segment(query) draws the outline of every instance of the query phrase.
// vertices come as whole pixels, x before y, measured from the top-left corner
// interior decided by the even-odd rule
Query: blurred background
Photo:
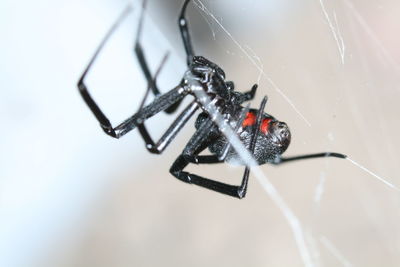
[[[0,117],[2,125],[0,144],[0,266],[305,266],[288,221],[253,176],[250,181],[247,197],[242,201],[180,182],[167,171],[194,131],[192,120],[162,155],[149,154],[137,132],[133,131],[118,141],[105,135],[78,93],[76,82],[104,35],[129,2],[134,10],[113,36],[97,60],[87,79],[90,91],[115,125],[136,112],[147,85],[132,50],[140,8],[139,1],[118,0],[20,1],[2,0],[0,4],[0,87]],[[239,91],[248,91],[255,82],[260,85],[252,107],[257,107],[264,95],[268,95],[267,112],[288,123],[292,133],[292,143],[285,155],[327,151],[341,152],[395,186],[400,187],[399,166],[400,64],[400,2],[393,0],[362,1],[358,0],[303,0],[299,1],[277,0],[196,0],[187,10],[195,51],[220,65]],[[312,266],[400,266],[399,191],[347,160],[327,158],[293,163],[277,167],[264,164],[261,169],[301,223]],[[155,70],[165,52],[171,53],[158,81],[160,89],[166,92],[179,82],[185,70],[185,56],[177,25],[182,0],[149,0],[142,41],[151,69]],[[230,183],[239,183],[244,168],[222,164],[191,166],[187,170]],[[153,135],[159,136],[175,117],[160,114],[147,122]]]

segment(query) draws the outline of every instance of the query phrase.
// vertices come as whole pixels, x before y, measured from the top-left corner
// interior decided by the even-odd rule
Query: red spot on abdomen
[[[269,124],[271,120],[270,118],[266,119],[263,119],[263,120],[260,127],[261,132],[265,134],[267,133],[269,128]]]
[[[246,117],[243,122],[242,127],[251,126],[255,124],[256,122],[256,114],[252,113],[253,112],[248,112],[246,115]],[[262,120],[260,127],[261,132],[265,134],[268,132],[269,127],[269,123],[270,123],[272,119],[271,118],[267,118]]]
[[[249,111],[246,115],[246,117],[243,122],[242,127],[251,126],[255,124],[256,122],[256,115],[254,113],[250,112]]]

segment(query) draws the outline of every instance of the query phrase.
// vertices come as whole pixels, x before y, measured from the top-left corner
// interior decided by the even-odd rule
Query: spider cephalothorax
[[[191,75],[193,79],[199,82],[202,86],[206,93],[213,97],[217,96],[223,99],[228,101],[230,98],[230,89],[227,85],[225,79],[225,74],[223,70],[216,64],[201,56],[194,56],[192,61],[189,67],[188,75]],[[194,81],[192,79],[191,83]],[[189,84],[190,87],[192,84]]]
[[[240,198],[245,197],[250,170],[250,166],[247,165],[240,185],[231,185],[199,176],[195,174],[183,171],[189,163],[206,164],[227,162],[245,165],[242,160],[218,127],[215,120],[217,114],[210,113],[206,105],[213,105],[215,113],[219,113],[236,134],[254,158],[257,164],[271,163],[276,164],[301,159],[334,156],[332,157],[345,158],[343,154],[325,152],[327,153],[310,154],[286,158],[281,156],[290,144],[291,136],[288,126],[283,122],[279,121],[263,111],[268,98],[264,97],[259,109],[250,109],[241,105],[254,98],[257,85],[253,85],[251,90],[243,93],[234,90],[234,82],[225,80],[225,74],[221,67],[202,56],[195,56],[192,45],[185,13],[189,0],[185,0],[180,15],[178,22],[187,58],[187,69],[180,83],[174,88],[163,94],[159,90],[156,83],[156,77],[159,71],[152,77],[139,40],[146,1],[144,0],[135,48],[135,53],[148,83],[148,89],[138,112],[134,114],[119,125],[114,127],[90,95],[84,82],[85,77],[103,46],[119,24],[126,12],[120,18],[106,35],[82,75],[78,83],[79,90],[84,100],[95,116],[103,130],[109,135],[118,139],[136,127],[144,140],[147,148],[151,153],[161,154],[197,110],[202,110],[195,123],[196,131],[188,142],[183,151],[174,162],[170,169],[170,173],[182,181],[201,186],[228,195]],[[193,96],[194,100],[181,112],[158,141],[154,142],[144,124],[147,119],[162,111],[173,113],[187,95]],[[207,97],[212,99],[210,103],[197,96],[198,89],[204,92]],[[156,97],[150,104],[144,105],[150,90]],[[212,155],[199,155],[207,148],[211,151]]]

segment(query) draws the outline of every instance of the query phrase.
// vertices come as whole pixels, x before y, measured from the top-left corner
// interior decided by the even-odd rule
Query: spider
[[[303,159],[327,157],[346,158],[343,154],[330,152],[302,155],[291,157],[281,157],[290,144],[291,135],[287,124],[276,119],[271,115],[263,111],[268,98],[263,99],[258,109],[241,106],[244,102],[253,100],[258,84],[254,84],[250,90],[244,93],[235,91],[234,82],[225,80],[225,74],[221,67],[204,57],[196,55],[192,45],[188,23],[185,14],[190,0],[185,0],[181,9],[178,21],[179,28],[185,50],[188,70],[184,74],[182,80],[176,87],[165,93],[161,93],[156,84],[156,77],[161,65],[154,77],[151,75],[140,41],[140,37],[144,16],[146,0],[143,0],[142,7],[134,49],[137,58],[148,84],[147,92],[138,111],[115,128],[90,95],[84,81],[87,74],[102,48],[120,23],[126,12],[122,14],[106,35],[98,47],[78,82],[79,92],[100,124],[105,133],[115,138],[120,138],[136,127],[144,141],[149,152],[159,154],[163,152],[189,120],[198,110],[203,110],[196,119],[195,126],[196,130],[181,153],[172,165],[169,172],[175,177],[184,182],[197,185],[220,193],[239,198],[243,198],[246,194],[250,170],[250,166],[246,165],[215,123],[215,116],[207,112],[207,105],[212,105],[216,108],[231,127],[259,165],[267,163],[277,164]],[[245,170],[240,185],[231,185],[183,171],[190,163],[197,164],[211,164],[224,162],[245,165]],[[187,95],[193,96],[194,100],[180,113],[156,143],[149,134],[145,125],[146,120],[160,112],[173,113]],[[203,90],[213,101],[206,103],[204,99],[195,96],[196,90]],[[150,90],[156,96],[150,104],[144,105]],[[207,147],[212,155],[199,155]]]

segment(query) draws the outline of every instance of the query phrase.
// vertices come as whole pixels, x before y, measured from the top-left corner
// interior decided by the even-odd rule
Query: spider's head
[[[213,62],[202,56],[194,56],[191,64],[189,68],[194,73],[203,74],[207,72],[211,72],[216,75],[220,78],[224,80],[225,78],[225,73],[218,65]]]
[[[228,86],[225,81],[225,74],[223,70],[216,64],[201,56],[194,56],[192,61],[189,67],[190,72],[195,78],[203,87],[207,94],[212,94],[217,95],[225,99],[230,99],[230,90],[231,90]]]

